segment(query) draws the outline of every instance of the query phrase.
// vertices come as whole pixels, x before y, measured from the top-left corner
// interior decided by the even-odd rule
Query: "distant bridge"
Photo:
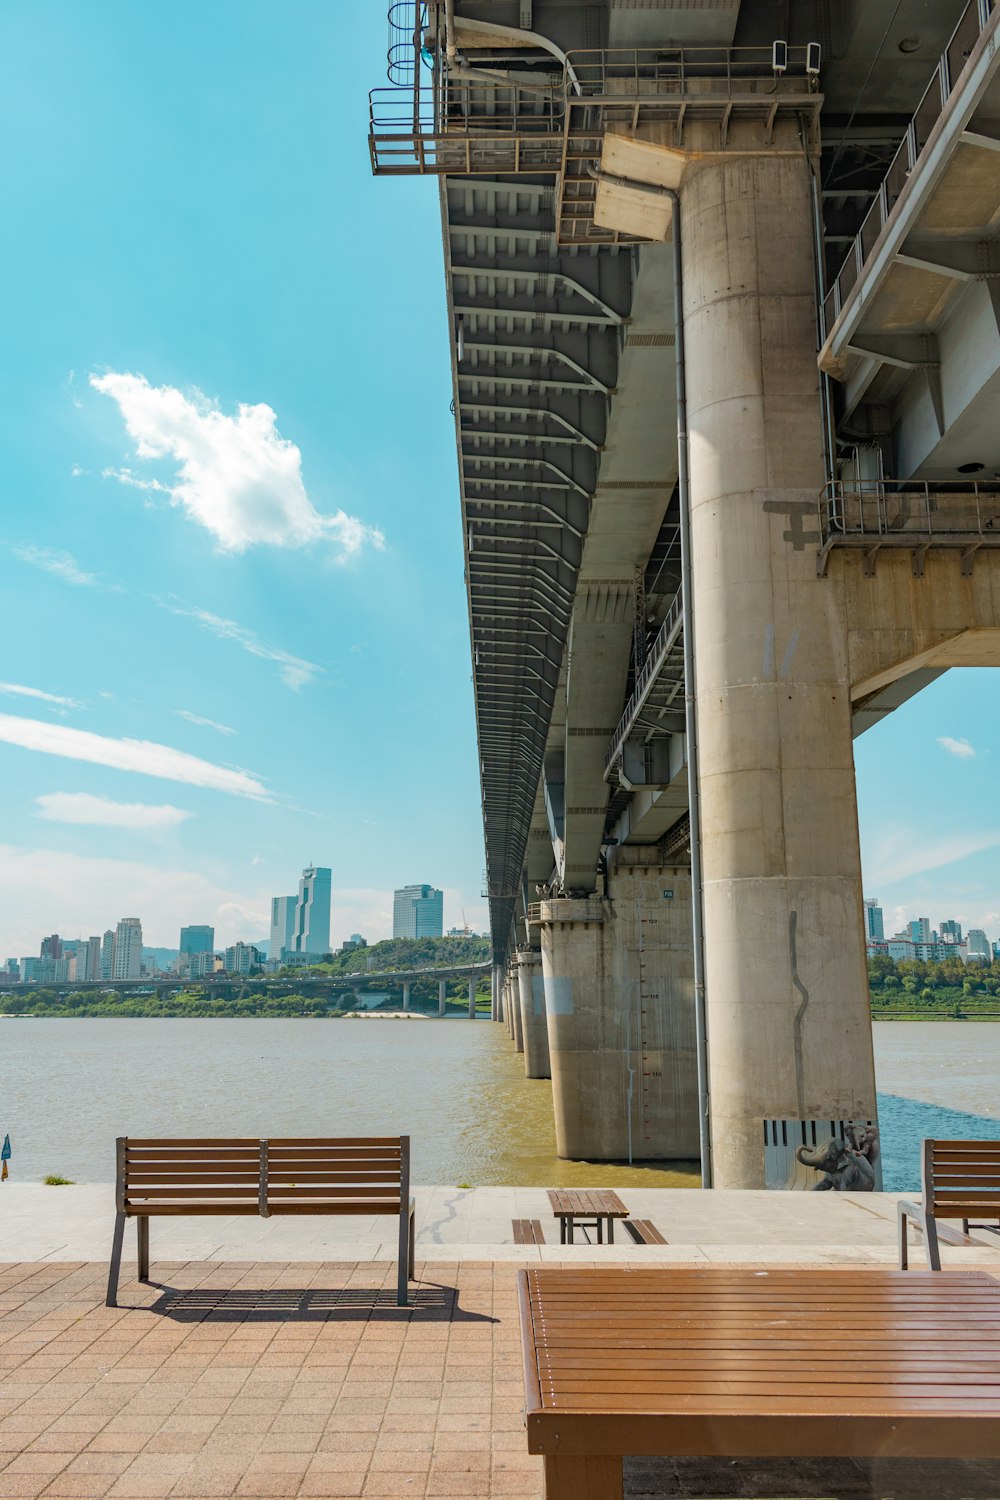
[[[491,963],[482,962],[431,968],[415,968],[324,976],[280,977],[246,975],[206,976],[204,980],[176,977],[114,981],[109,980],[48,983],[19,983],[0,987],[0,996],[11,995],[29,998],[43,990],[61,997],[77,993],[150,994],[160,998],[202,984],[210,995],[223,999],[231,999],[244,992],[266,990],[277,997],[307,992],[317,995],[338,993],[348,989],[400,987],[402,991],[402,1009],[411,1009],[411,988],[414,983],[438,982],[438,1014],[445,1014],[445,987],[449,981],[468,979],[469,1016],[474,1017],[477,980],[490,974]]]

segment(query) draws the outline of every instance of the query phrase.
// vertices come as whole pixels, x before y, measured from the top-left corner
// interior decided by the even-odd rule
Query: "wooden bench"
[[[897,1205],[900,1269],[908,1267],[908,1226],[911,1221],[923,1233],[930,1270],[941,1271],[939,1240],[971,1247],[979,1243],[968,1236],[972,1217],[1000,1221],[1000,1141],[979,1140],[957,1141],[928,1138],[923,1141],[921,1203],[901,1199]],[[943,1221],[961,1221],[961,1233]]]
[[[650,1220],[636,1219],[629,1218],[624,1221],[624,1226],[636,1243],[645,1244],[668,1244],[667,1240]]]
[[[409,1281],[414,1271],[414,1202],[409,1193],[409,1136],[386,1138],[119,1138],[117,1142],[116,1217],[106,1304],[115,1307],[126,1218],[137,1219],[138,1280],[149,1280],[149,1219],[157,1216],[250,1215],[265,1217],[280,1214],[353,1215],[390,1214],[399,1218],[397,1303],[407,1306]]]
[[[541,1222],[537,1220],[523,1219],[516,1219],[512,1221],[515,1244],[545,1244]]]
[[[534,1269],[518,1272],[528,1451],[544,1456],[546,1500],[621,1500],[623,1456],[795,1458],[1000,1458],[1000,1284],[982,1273],[941,1273],[846,1269],[643,1268],[630,1266],[598,1270]]]
[[[614,1223],[616,1219],[628,1219],[629,1211],[613,1190],[547,1190],[554,1216],[560,1220],[560,1244],[573,1244],[575,1227],[595,1227],[597,1232],[597,1244],[603,1243],[603,1227],[607,1225],[607,1239],[609,1244],[614,1242]]]

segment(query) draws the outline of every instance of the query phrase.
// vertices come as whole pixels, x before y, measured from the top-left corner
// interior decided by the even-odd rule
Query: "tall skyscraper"
[[[443,891],[427,885],[411,885],[395,890],[393,905],[393,936],[397,938],[440,937],[443,933]]]
[[[989,962],[992,956],[990,946],[984,930],[971,928],[968,933],[968,958]]]
[[[962,928],[960,923],[956,920],[952,919],[941,921],[940,934],[942,942],[961,944],[962,940]]]
[[[883,911],[876,898],[864,900],[865,928],[866,941],[884,941],[884,928]]]
[[[931,934],[929,918],[923,917],[911,921],[908,925],[908,935],[912,941],[922,943],[929,943],[931,939]]]
[[[114,930],[108,929],[103,935],[101,947],[100,979],[108,980],[113,977],[114,940]]]
[[[180,939],[179,950],[181,954],[204,953],[214,951],[215,931],[213,926],[202,925],[182,927],[180,931]]]
[[[295,910],[292,948],[295,952],[320,955],[330,951],[330,919],[332,872],[330,868],[309,866],[302,872]]]
[[[76,978],[80,981],[97,981],[102,977],[101,970],[101,963],[102,941],[99,935],[90,937],[77,949],[77,969]]]
[[[297,895],[273,897],[271,907],[271,921],[269,945],[269,957],[279,960],[283,951],[292,949],[295,929],[295,916],[298,899]]]
[[[63,956],[62,943],[58,934],[54,934],[43,939],[40,948],[40,958],[45,959],[58,959]]]
[[[122,918],[117,925],[114,936],[112,977],[115,981],[138,979],[141,975],[142,937],[141,921],[138,917]]]

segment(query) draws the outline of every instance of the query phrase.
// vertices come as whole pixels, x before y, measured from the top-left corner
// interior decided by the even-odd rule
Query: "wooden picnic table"
[[[603,1226],[607,1225],[608,1243],[614,1243],[614,1220],[629,1218],[629,1211],[613,1190],[547,1190],[554,1216],[560,1219],[560,1244],[574,1244],[574,1228],[578,1224],[582,1227],[597,1227],[597,1243],[603,1243]]]
[[[622,1500],[622,1456],[1000,1458],[1000,1284],[982,1272],[914,1272],[817,1267],[809,1269],[662,1268],[542,1269],[518,1272],[529,1452],[545,1456],[545,1500]]]

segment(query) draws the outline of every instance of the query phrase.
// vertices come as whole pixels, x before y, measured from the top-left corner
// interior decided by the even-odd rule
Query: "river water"
[[[410,1133],[415,1183],[486,1185],[697,1186],[693,1164],[620,1165],[560,1161],[555,1154],[549,1082],[525,1080],[522,1063],[500,1026],[456,1020],[92,1019],[0,1020],[0,1136],[11,1134],[11,1177],[22,1182],[56,1172],[80,1183],[113,1180],[115,1137],[120,1134],[262,1135]],[[919,1138],[926,1134],[1000,1137],[1000,1024],[948,1023],[879,1023],[874,1027],[887,1188],[916,1188]]]

